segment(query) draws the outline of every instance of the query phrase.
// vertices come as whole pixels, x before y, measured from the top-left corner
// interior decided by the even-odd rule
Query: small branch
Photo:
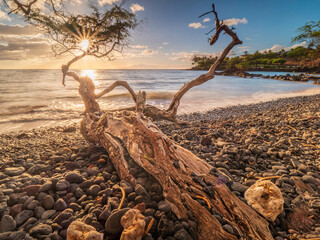
[[[61,69],[63,74],[62,84],[65,86],[65,76],[67,75],[69,74],[67,74],[70,67],[73,63],[79,60],[85,56],[86,56],[86,52],[82,52],[84,53],[82,54],[78,56],[77,56],[71,60],[65,65],[62,65]]]
[[[133,90],[126,81],[120,81],[120,80],[115,82],[114,83],[101,92],[96,95],[95,96],[96,100],[97,99],[110,92],[115,88],[118,86],[121,86],[127,89],[131,95],[135,103],[137,101],[137,97]]]
[[[196,86],[204,83],[213,78],[215,74],[215,71],[219,65],[223,62],[224,59],[235,45],[242,44],[242,41],[238,37],[236,33],[231,30],[228,26],[223,24],[223,22],[219,20],[217,12],[215,10],[214,4],[212,4],[212,11],[201,15],[202,16],[212,12],[214,13],[215,17],[216,33],[212,37],[210,41],[210,45],[213,45],[219,38],[221,32],[228,34],[232,39],[231,43],[227,46],[213,65],[212,65],[207,73],[200,76],[184,85],[174,96],[167,110],[168,113],[174,118],[177,113],[177,110],[180,104],[181,99],[187,91]]]

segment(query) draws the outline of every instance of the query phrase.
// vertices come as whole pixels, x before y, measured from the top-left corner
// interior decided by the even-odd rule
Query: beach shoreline
[[[270,222],[270,231],[277,240],[305,238],[311,239],[320,235],[320,201],[319,190],[320,176],[319,172],[320,166],[320,95],[313,95],[279,99],[267,102],[218,108],[205,112],[179,115],[179,119],[189,124],[183,125],[162,121],[156,123],[161,130],[175,141],[212,165],[212,174],[220,178],[224,178],[231,191],[245,202],[244,193],[255,181],[262,177],[280,176],[272,180],[281,190],[284,200],[284,210],[274,222]],[[0,159],[0,212],[10,224],[0,236],[6,239],[10,236],[18,233],[28,237],[34,237],[38,231],[43,231],[44,238],[65,239],[67,227],[74,219],[81,218],[99,231],[105,233],[105,224],[111,213],[103,206],[109,204],[111,211],[121,199],[117,186],[124,186],[128,192],[123,207],[132,208],[141,201],[138,191],[127,183],[121,182],[104,150],[99,147],[88,144],[80,134],[78,123],[0,134],[0,151],[2,155]],[[161,216],[174,225],[181,226],[186,237],[196,238],[193,234],[196,223],[192,221],[179,220],[169,211],[165,210],[168,206],[162,206],[162,193],[151,193],[155,185],[148,186],[149,178],[139,170],[135,171],[139,173],[141,184],[154,200],[146,205],[146,220],[148,225],[153,217],[158,225]],[[306,217],[312,224],[299,230],[296,229],[294,210],[303,202],[308,214]],[[161,232],[156,224],[149,232],[149,239],[156,239],[166,231],[166,237],[174,237],[177,232],[182,231],[180,227],[170,229],[167,225]],[[227,232],[235,234],[231,226],[222,217],[216,217]],[[37,229],[41,222],[46,231]],[[66,217],[65,222],[55,220],[60,217]],[[206,202],[199,199],[200,204],[206,205]],[[96,201],[100,196],[102,203]]]

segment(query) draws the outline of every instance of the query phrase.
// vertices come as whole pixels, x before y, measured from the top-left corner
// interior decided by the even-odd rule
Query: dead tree
[[[163,195],[178,218],[187,217],[187,211],[191,209],[198,222],[198,239],[238,239],[233,235],[225,232],[216,218],[195,200],[200,197],[207,200],[214,209],[223,215],[240,235],[245,236],[249,239],[272,239],[268,226],[268,222],[234,195],[225,184],[209,173],[211,166],[187,150],[181,147],[167,137],[150,119],[165,119],[177,122],[176,115],[181,99],[188,90],[213,78],[216,69],[234,46],[242,43],[236,34],[226,25],[220,22],[213,4],[211,12],[215,14],[216,26],[216,32],[209,43],[214,45],[223,31],[233,39],[207,73],[202,75],[186,84],[175,94],[169,107],[165,110],[145,104],[146,99],[144,91],[136,95],[127,82],[117,81],[99,94],[94,95],[94,85],[90,78],[77,76],[73,73],[67,72],[66,75],[71,76],[80,83],[79,90],[86,107],[86,113],[81,123],[81,132],[88,141],[102,145],[107,151],[112,162],[121,179],[128,181],[135,185],[135,178],[129,173],[128,164],[125,152],[129,153],[131,159],[156,179],[163,189]],[[136,106],[135,108],[109,112],[102,114],[96,99],[109,92],[120,85],[129,91]],[[202,177],[205,182],[212,183],[212,192],[208,193],[204,191],[202,186],[192,180],[192,172]],[[178,162],[180,167],[175,169],[172,162]]]
[[[264,240],[273,239],[268,226],[268,222],[234,195],[224,183],[210,174],[211,166],[207,163],[168,138],[151,120],[164,119],[177,122],[176,117],[181,98],[193,87],[201,84],[213,78],[217,68],[234,46],[242,43],[235,32],[219,20],[213,4],[211,12],[205,14],[213,13],[215,17],[215,33],[212,37],[210,42],[212,46],[223,32],[229,35],[232,40],[217,59],[208,72],[187,83],[176,93],[167,109],[161,109],[146,104],[146,92],[136,94],[126,81],[117,81],[100,93],[95,95],[95,85],[89,77],[79,77],[76,73],[69,71],[70,66],[76,61],[88,54],[87,50],[62,67],[63,77],[68,76],[79,82],[79,91],[85,106],[85,114],[80,126],[81,132],[85,139],[90,142],[99,144],[105,148],[120,178],[130,182],[135,186],[136,182],[134,176],[130,174],[128,160],[133,161],[151,175],[161,185],[165,200],[169,203],[174,214],[179,218],[188,218],[187,211],[191,210],[198,223],[197,233],[200,240],[209,239],[216,240],[223,239],[234,240],[238,237],[225,231],[217,220],[206,207],[200,205],[196,199],[200,198],[205,200],[209,206],[224,217],[240,236],[244,236],[247,239],[257,239]],[[136,106],[132,108],[110,111],[105,113],[100,109],[97,99],[120,85],[128,90]],[[205,190],[199,183],[194,181],[192,174],[199,177],[210,186]],[[174,161],[179,164],[179,169],[173,166]]]

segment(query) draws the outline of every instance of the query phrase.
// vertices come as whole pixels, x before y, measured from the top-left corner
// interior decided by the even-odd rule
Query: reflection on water
[[[64,119],[71,119],[80,118],[84,109],[82,101],[77,89],[79,84],[70,77],[66,78],[66,87],[62,86],[61,81],[62,76],[60,70],[0,70],[0,131],[6,127],[14,129],[18,124],[36,121],[56,121]],[[179,113],[208,110],[217,107],[265,101],[281,97],[287,97],[301,95],[308,95],[320,93],[320,87],[309,82],[295,82],[256,78],[248,79],[226,76],[215,76],[215,78],[202,85],[193,88],[182,98]],[[127,81],[134,91],[145,90],[147,94],[147,103],[161,107],[167,107],[175,92],[179,90],[184,84],[204,73],[204,71],[164,70],[79,70],[75,72],[81,76],[88,76],[93,80],[96,87],[96,92],[100,92],[117,80]],[[98,100],[102,109],[109,109],[120,108],[135,105],[126,89],[118,87]]]

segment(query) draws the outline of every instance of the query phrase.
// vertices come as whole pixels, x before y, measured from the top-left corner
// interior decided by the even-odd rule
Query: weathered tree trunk
[[[216,18],[216,32],[210,42],[211,46],[217,41],[222,31],[230,36],[232,40],[206,74],[202,75],[186,84],[177,92],[166,110],[145,104],[146,95],[143,91],[136,95],[129,85],[123,81],[117,81],[95,96],[94,85],[91,79],[87,77],[79,77],[74,73],[68,71],[70,64],[62,67],[63,75],[72,77],[80,83],[79,92],[86,108],[85,115],[81,123],[81,132],[88,142],[98,143],[105,148],[120,178],[128,181],[135,185],[136,181],[129,171],[129,160],[134,162],[148,173],[161,185],[165,200],[169,203],[174,214],[179,218],[188,218],[187,211],[191,210],[198,223],[198,239],[202,240],[237,239],[237,237],[225,231],[211,212],[195,200],[201,198],[207,202],[208,208],[213,207],[215,212],[220,213],[233,227],[238,236],[243,236],[247,239],[257,239],[264,240],[273,239],[268,227],[268,222],[235,196],[224,183],[209,173],[211,166],[171,140],[165,135],[159,129],[150,119],[165,119],[177,122],[176,116],[180,101],[184,94],[193,87],[204,83],[214,77],[214,72],[234,46],[242,43],[236,34],[219,20],[213,4],[210,12],[214,13]],[[111,91],[118,86],[122,86],[129,91],[137,107],[119,111],[111,111],[103,114],[96,99]]]
[[[211,166],[174,142],[161,132],[157,126],[139,112],[126,111],[112,112],[104,114],[99,120],[95,113],[87,113],[84,118],[81,125],[82,132],[87,140],[101,144],[107,151],[112,162],[121,179],[129,181],[135,185],[135,178],[129,174],[127,159],[124,153],[129,153],[130,157],[137,164],[154,177],[162,187],[164,197],[178,218],[187,218],[187,210],[191,210],[198,222],[198,239],[236,239],[238,238],[224,231],[219,222],[207,209],[199,204],[195,199],[201,197],[208,200],[215,211],[221,213],[230,223],[237,230],[240,235],[245,236],[249,239],[273,239],[269,231],[268,222],[261,217],[253,210],[239,199],[229,190],[227,186],[215,177],[209,174]],[[192,172],[199,176],[202,176],[204,182],[212,184],[209,188],[209,193],[205,193],[202,186],[195,182],[191,175]],[[173,167],[173,164],[176,160],[179,164],[180,168]]]

